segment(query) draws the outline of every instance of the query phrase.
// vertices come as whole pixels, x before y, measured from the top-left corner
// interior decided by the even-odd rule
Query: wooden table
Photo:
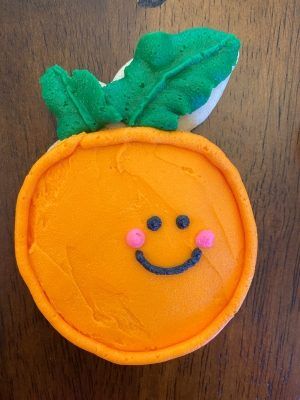
[[[295,400],[300,398],[300,317],[300,294],[299,289],[300,267],[299,127],[300,123],[299,90],[299,8],[296,0],[227,0],[168,0],[157,8],[144,8],[134,0],[22,0],[1,0],[1,54],[0,77],[1,83],[0,140],[0,295],[1,375],[0,398],[22,400],[116,399],[257,400]],[[104,81],[110,80],[119,67],[129,59],[140,34],[154,30],[178,31],[189,26],[209,26],[235,33],[244,41],[239,65],[220,103],[210,118],[196,130],[218,144],[238,167],[248,189],[257,220],[260,240],[257,270],[249,295],[237,316],[219,336],[208,345],[191,355],[163,364],[140,367],[115,366],[75,347],[60,336],[48,323],[37,309],[16,268],[13,240],[15,200],[20,186],[30,167],[56,139],[54,122],[41,99],[38,80],[45,67],[57,63],[68,69],[87,68]]]

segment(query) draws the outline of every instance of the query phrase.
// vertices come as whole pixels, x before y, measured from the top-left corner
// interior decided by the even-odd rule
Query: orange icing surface
[[[150,128],[124,128],[92,134],[82,134],[66,140],[52,149],[38,161],[25,181],[18,200],[16,224],[16,253],[20,270],[42,312],[61,333],[76,344],[112,361],[123,363],[142,363],[162,361],[191,351],[209,341],[232,317],[239,307],[248,289],[253,273],[256,254],[256,229],[250,205],[243,185],[236,170],[220,150],[207,140],[194,134],[161,132]],[[135,251],[125,243],[126,233],[133,228],[140,228],[146,233],[146,241],[142,249],[147,258],[154,264],[167,267],[185,262],[195,247],[195,236],[202,228],[215,232],[215,246],[204,250],[200,263],[180,275],[162,276],[153,274],[144,269],[135,259]],[[162,226],[156,233],[146,228],[147,218],[157,214],[162,220]],[[179,214],[187,214],[191,222],[187,229],[179,230],[174,222]]]

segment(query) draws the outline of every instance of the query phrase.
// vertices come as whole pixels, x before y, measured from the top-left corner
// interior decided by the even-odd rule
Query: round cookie
[[[70,74],[58,65],[48,68],[40,80],[42,95],[49,109],[56,116],[58,141],[34,165],[25,180],[18,197],[16,212],[15,245],[18,267],[39,309],[55,328],[66,338],[78,346],[110,361],[122,364],[146,364],[164,361],[186,354],[206,344],[223,328],[239,309],[248,290],[253,276],[257,249],[257,233],[250,202],[238,172],[220,149],[201,136],[182,131],[183,127],[189,130],[206,118],[220,97],[237,62],[240,42],[234,35],[207,28],[194,28],[175,34],[157,32],[146,34],[139,41],[133,59],[119,78],[106,85],[87,70],[75,70]]]
[[[190,133],[164,132],[149,128],[122,128],[90,134],[82,134],[66,139],[43,156],[33,167],[26,179],[18,197],[16,216],[16,253],[19,269],[39,308],[52,325],[71,342],[108,360],[122,364],[142,364],[159,362],[183,355],[204,345],[222,329],[238,310],[248,290],[254,271],[257,245],[256,228],[250,204],[243,184],[237,171],[221,150],[204,138]],[[135,228],[144,234],[144,239],[135,246],[126,237]],[[199,257],[185,269],[169,272],[172,268],[181,267],[192,259],[196,249]],[[206,247],[208,236],[202,237],[208,231],[214,234],[214,240]],[[147,266],[160,268],[167,273],[152,271]],[[145,264],[138,258],[142,252]]]

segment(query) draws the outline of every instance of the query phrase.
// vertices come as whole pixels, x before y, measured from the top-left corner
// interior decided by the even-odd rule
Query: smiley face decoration
[[[240,308],[252,280],[256,258],[257,242],[256,227],[250,203],[239,173],[219,148],[201,136],[184,131],[193,127],[206,118],[219,99],[238,60],[239,40],[233,35],[204,28],[195,28],[177,34],[149,33],[140,39],[132,61],[118,73],[116,79],[107,85],[102,84],[87,70],[75,70],[70,77],[59,65],[49,68],[41,78],[42,96],[57,119],[57,130],[60,141],[36,162],[26,178],[19,194],[16,212],[15,246],[19,269],[38,307],[51,324],[66,338],[78,346],[110,361],[122,364],[145,364],[165,361],[193,351],[209,342],[228,322]]]

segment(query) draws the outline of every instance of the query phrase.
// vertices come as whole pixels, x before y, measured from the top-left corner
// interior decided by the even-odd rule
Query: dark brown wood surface
[[[300,9],[298,0],[168,0],[159,7],[149,8],[138,5],[136,0],[1,0],[0,5],[0,83],[0,319],[1,360],[0,367],[0,398],[6,400],[75,399],[82,400],[99,399],[158,400],[162,399],[205,400],[300,400],[300,225],[299,166],[300,162],[299,139],[300,112],[299,73],[299,35]],[[243,41],[240,62],[220,103],[210,118],[196,130],[218,144],[238,167],[244,180],[254,207],[259,233],[259,254],[256,274],[249,294],[239,313],[221,334],[207,346],[188,356],[158,365],[139,367],[115,366],[75,347],[60,336],[48,323],[37,309],[16,268],[13,240],[15,200],[20,186],[30,167],[55,140],[55,125],[40,97],[38,80],[45,67],[57,63],[68,69],[87,68],[104,81],[110,80],[119,67],[129,59],[140,34],[153,30],[177,31],[192,26],[209,26],[236,33]]]

